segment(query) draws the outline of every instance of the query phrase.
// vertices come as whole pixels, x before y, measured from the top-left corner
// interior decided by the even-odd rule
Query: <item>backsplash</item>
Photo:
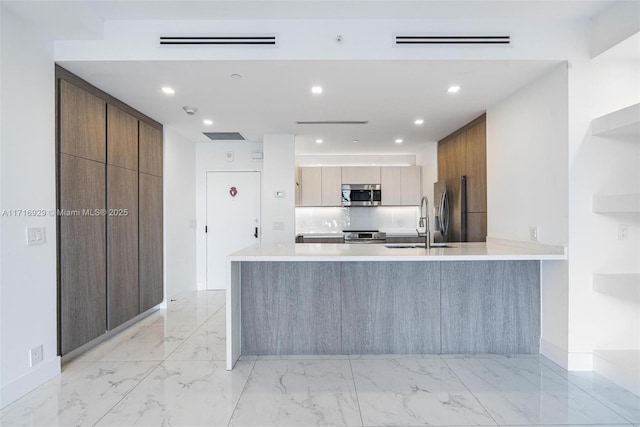
[[[345,229],[375,229],[388,232],[414,232],[417,226],[418,210],[417,206],[387,207],[353,207],[349,208],[333,207],[296,207],[295,214],[296,234],[309,233],[321,233],[340,232]]]

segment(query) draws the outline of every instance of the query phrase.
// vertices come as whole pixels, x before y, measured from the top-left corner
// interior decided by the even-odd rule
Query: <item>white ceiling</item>
[[[222,61],[120,62],[64,62],[60,65],[165,125],[173,127],[194,142],[208,142],[202,131],[229,132],[238,131],[251,141],[261,141],[264,133],[296,133],[296,153],[302,154],[411,154],[423,150],[424,142],[437,141],[484,112],[489,107],[558,63],[550,61],[345,61]],[[308,120],[369,120],[367,125],[298,125],[294,122]],[[186,105],[199,107],[196,116],[188,116],[181,108]],[[455,96],[445,91],[453,83],[463,87]],[[172,86],[177,93],[171,96],[163,95],[161,86]],[[323,85],[323,95],[312,95],[311,85]],[[214,126],[203,126],[202,119],[213,119]],[[416,118],[425,119],[422,127],[413,124]],[[242,74],[242,80],[230,79],[233,73]],[[403,144],[395,144],[395,138],[403,138]],[[317,138],[324,140],[322,144],[314,143]]]
[[[384,0],[166,0],[1,0],[3,5],[24,18],[33,22],[43,31],[59,39],[100,38],[104,21],[111,20],[207,20],[230,19],[474,19],[489,19],[568,20],[593,18],[613,2],[620,0]]]

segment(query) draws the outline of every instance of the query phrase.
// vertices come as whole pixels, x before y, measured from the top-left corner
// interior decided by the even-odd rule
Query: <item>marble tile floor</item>
[[[224,291],[198,291],[169,301],[168,308],[159,311],[63,366],[62,374],[0,411],[0,426],[367,426],[559,426],[640,426],[640,398],[592,372],[568,372],[543,357],[535,355],[375,355],[243,357],[232,372],[225,371],[225,324]]]

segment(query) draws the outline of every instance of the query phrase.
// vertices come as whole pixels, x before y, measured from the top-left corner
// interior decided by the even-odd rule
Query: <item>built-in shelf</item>
[[[619,194],[615,195],[597,195],[593,196],[593,213],[635,213],[640,212],[640,194]]]
[[[640,274],[636,273],[620,274],[615,273],[611,274],[593,274],[593,289],[598,292],[614,296],[622,299],[640,302]]]
[[[640,136],[640,103],[638,103],[602,116],[592,120],[592,135],[597,136]]]
[[[633,349],[631,350],[595,350],[593,353],[593,370],[597,373],[626,389],[640,396],[640,350]]]

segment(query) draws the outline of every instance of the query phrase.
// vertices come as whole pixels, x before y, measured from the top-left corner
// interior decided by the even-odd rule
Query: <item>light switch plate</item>
[[[284,222],[278,221],[274,221],[273,224],[273,230],[284,230]]]
[[[27,227],[27,245],[41,245],[46,243],[45,227]]]

